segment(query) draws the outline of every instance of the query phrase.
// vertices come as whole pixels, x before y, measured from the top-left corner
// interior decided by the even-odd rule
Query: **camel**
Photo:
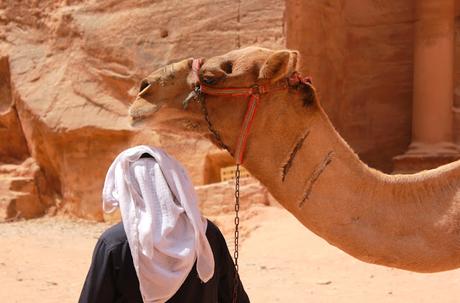
[[[318,101],[313,86],[306,82],[260,95],[260,101],[248,138],[243,161],[244,166],[251,174],[262,182],[276,199],[307,228],[330,243],[354,257],[365,262],[417,272],[436,272],[460,268],[460,161],[410,175],[389,175],[371,168],[362,162],[334,128]],[[297,70],[299,53],[291,50],[273,50],[257,47],[248,47],[204,60],[198,72],[200,82],[208,86],[217,88],[250,87],[254,84],[269,85],[279,84]],[[158,111],[175,111],[181,121],[194,121],[197,133],[207,128],[198,103],[192,101],[185,111],[183,101],[194,87],[193,59],[186,59],[153,72],[141,83],[141,91],[132,104],[129,111],[134,123],[154,122]],[[247,97],[205,95],[207,113],[210,125],[233,156],[248,102]],[[215,141],[215,135],[208,136]],[[168,120],[160,121],[168,125]]]

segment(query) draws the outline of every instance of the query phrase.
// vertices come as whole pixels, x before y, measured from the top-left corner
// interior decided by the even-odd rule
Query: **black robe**
[[[130,303],[143,302],[139,288],[139,282],[135,271],[129,246],[122,223],[118,223],[104,232],[96,244],[91,265],[80,296],[79,303]],[[215,269],[213,277],[206,283],[202,283],[198,276],[195,265],[180,288],[168,302],[172,303],[181,302],[199,303],[203,302],[222,303],[232,302],[235,268],[224,238],[217,227],[209,219],[206,234],[213,252],[215,263]],[[238,303],[245,303],[250,301],[245,292],[241,282],[239,282]]]

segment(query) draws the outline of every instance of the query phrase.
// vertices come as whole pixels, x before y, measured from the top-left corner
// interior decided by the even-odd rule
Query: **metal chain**
[[[235,303],[237,302],[238,295],[239,281],[239,277],[238,273],[239,269],[238,261],[239,253],[239,214],[240,202],[239,204],[240,197],[240,193],[239,189],[240,183],[240,166],[241,165],[237,164],[235,174],[235,204],[234,208],[235,212],[234,225],[235,223],[234,240],[234,252],[235,272],[234,279],[233,298],[232,302]]]
[[[241,165],[237,164],[235,174],[235,204],[234,208],[235,214],[234,222],[235,226],[234,237],[234,257],[235,269],[233,291],[232,302],[237,303],[238,299],[239,277],[238,271],[239,271],[238,259],[239,257],[239,214],[240,202],[239,204],[240,194],[239,190],[240,182],[240,166]],[[222,140],[218,132],[214,128],[209,118],[209,116],[204,95],[202,94],[199,86],[196,86],[195,89],[196,98],[201,106],[201,110],[207,123],[208,128],[215,138],[220,147],[225,149],[230,152],[230,150],[226,144]]]
[[[209,130],[214,136],[216,140],[219,145],[219,147],[223,148],[230,152],[229,148],[222,140],[219,133],[214,128],[209,118],[208,110],[207,110],[205,96],[201,93],[199,85],[195,87],[195,92],[197,96],[197,99],[201,106],[201,110],[203,114]]]

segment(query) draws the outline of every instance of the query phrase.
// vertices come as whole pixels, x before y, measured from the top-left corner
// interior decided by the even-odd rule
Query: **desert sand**
[[[302,227],[300,223],[285,210],[277,207],[253,206],[242,214],[242,240],[240,258],[241,274],[243,282],[252,302],[386,302],[459,302],[458,286],[460,281],[460,270],[431,274],[420,274],[363,263],[345,254]],[[49,217],[32,220],[0,224],[0,302],[11,303],[15,302],[60,303],[77,301],[91,258],[93,247],[100,233],[111,224],[105,223],[92,223],[87,221],[58,217]],[[232,237],[231,214],[211,218],[222,228],[230,248],[233,243]]]

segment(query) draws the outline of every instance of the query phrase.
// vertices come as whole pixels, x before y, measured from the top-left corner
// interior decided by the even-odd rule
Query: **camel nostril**
[[[146,91],[148,90],[151,85],[152,84],[148,81],[144,79],[141,83],[140,88],[138,95],[143,96],[141,95],[145,95]]]

